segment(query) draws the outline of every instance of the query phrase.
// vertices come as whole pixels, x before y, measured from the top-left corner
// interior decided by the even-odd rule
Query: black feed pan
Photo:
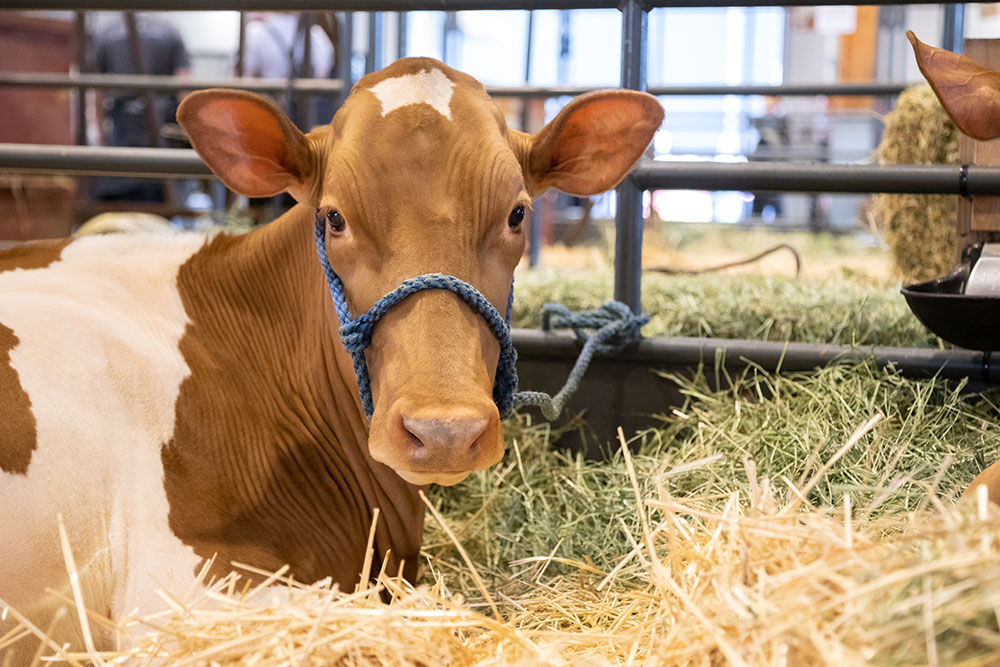
[[[985,351],[1000,350],[1000,297],[963,294],[970,271],[969,266],[965,265],[946,277],[927,282],[904,287],[901,291],[913,313],[925,326],[942,339],[962,348]]]

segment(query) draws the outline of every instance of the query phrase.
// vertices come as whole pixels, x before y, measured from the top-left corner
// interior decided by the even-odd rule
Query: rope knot
[[[595,309],[574,313],[562,304],[547,303],[543,308],[542,330],[572,329],[577,340],[584,345],[564,387],[554,396],[539,392],[521,392],[514,395],[514,407],[537,405],[547,419],[557,418],[568,400],[577,389],[594,355],[607,355],[621,351],[641,338],[641,327],[650,321],[647,314],[634,314],[625,303],[610,301]]]
[[[369,313],[366,313],[344,324],[340,328],[341,338],[346,350],[351,353],[362,352],[369,346],[374,327],[374,322]]]
[[[626,304],[616,301],[610,301],[597,308],[574,313],[562,304],[549,303],[543,307],[542,328],[547,331],[563,329],[571,329],[579,342],[586,345],[593,335],[598,338],[596,344],[596,351],[601,354],[610,354],[621,351],[641,338],[641,328],[650,321],[648,314],[634,314]],[[595,334],[588,334],[587,330],[593,330]]]

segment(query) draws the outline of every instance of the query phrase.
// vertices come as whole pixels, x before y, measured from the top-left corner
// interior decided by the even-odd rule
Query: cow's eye
[[[508,219],[508,224],[510,228],[514,229],[518,227],[524,219],[525,215],[525,211],[524,206],[518,204],[511,212]]]
[[[326,219],[328,224],[332,231],[337,232],[343,232],[346,226],[346,222],[340,212],[336,210],[329,210],[326,214]]]

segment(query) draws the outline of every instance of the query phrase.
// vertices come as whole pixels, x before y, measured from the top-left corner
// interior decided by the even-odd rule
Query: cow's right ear
[[[978,64],[965,56],[929,46],[919,41],[911,30],[905,33],[912,44],[920,71],[930,84],[949,116],[961,132],[977,140],[990,140],[1000,136],[1000,73]]]
[[[305,136],[273,101],[250,92],[221,89],[209,89],[192,93],[185,97],[177,112],[177,119],[186,131],[194,148],[212,170],[230,189],[249,197],[267,197],[286,191],[300,201],[308,201],[315,190],[318,163]]]

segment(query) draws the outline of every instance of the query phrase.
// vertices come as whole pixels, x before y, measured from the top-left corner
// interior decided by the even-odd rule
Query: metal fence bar
[[[942,165],[922,166],[892,166],[804,163],[755,162],[739,164],[703,162],[666,162],[643,160],[633,170],[629,179],[643,189],[677,189],[806,192],[867,193],[923,193],[981,195],[1000,195],[1000,167],[969,165],[967,169],[967,181],[963,188],[962,167]]]
[[[25,10],[99,10],[196,11],[200,10],[261,11],[432,11],[566,9],[615,8],[621,4],[615,0],[215,0],[207,7],[204,0],[4,0],[2,9]],[[649,0],[643,3],[646,9],[681,7],[747,7],[770,6],[819,6],[842,5],[844,0]],[[939,0],[865,0],[862,4],[875,5],[940,4]]]
[[[384,16],[382,12],[373,12],[368,14],[368,40],[367,51],[365,61],[365,73],[371,73],[382,69],[383,43],[383,31]]]
[[[805,371],[836,363],[865,361],[872,360],[881,367],[892,365],[906,377],[970,378],[994,383],[1000,381],[1000,373],[990,364],[986,353],[971,350],[839,345],[691,337],[655,337],[642,339],[634,349],[617,355],[615,359],[651,365],[694,366],[723,358],[728,367],[740,367],[750,363],[766,368],[787,371]],[[512,338],[520,356],[572,361],[578,356],[580,347],[573,336],[535,330],[513,329]]]
[[[921,166],[888,166],[811,163],[755,163],[661,162],[644,159],[636,166],[627,180],[640,190],[674,189],[810,192],[869,193],[874,192],[960,194],[991,196],[1000,196],[1000,166],[970,165],[967,169],[966,188],[962,188],[961,167],[943,165]],[[211,176],[211,172],[193,150],[0,143],[0,170],[22,172],[44,172],[171,177]]]
[[[170,76],[103,74],[28,73],[0,71],[0,87],[35,88],[117,89],[140,91],[177,91],[221,87],[277,94],[286,92],[290,84],[287,78],[263,78],[235,77],[207,80],[196,80],[184,77]],[[342,89],[341,80],[331,79],[296,79],[291,82],[295,92],[336,93]]]
[[[74,46],[75,52],[74,56],[77,67],[81,72],[85,72],[89,69],[88,52],[88,37],[86,27],[86,13],[78,11],[74,13]],[[75,144],[80,145],[87,145],[88,125],[86,95],[85,90],[76,90],[74,99],[74,111],[76,123],[75,134]]]
[[[338,35],[338,42],[335,63],[336,74],[342,85],[346,83],[338,95],[336,104],[338,109],[344,103],[354,82],[352,69],[353,49],[354,15],[350,11],[337,14],[339,26]]]
[[[616,190],[616,232],[614,270],[614,298],[626,304],[635,312],[641,311],[641,264],[643,221],[642,200],[643,192],[632,179],[625,179]],[[636,90],[644,90],[646,86],[646,65],[648,12],[639,0],[623,0],[621,5],[622,17],[622,68],[621,87]]]
[[[146,75],[37,73],[0,71],[0,88],[105,89],[160,91],[176,91],[218,87],[233,88],[279,94],[288,90],[288,79],[269,79],[237,77],[208,80],[169,76]],[[658,96],[711,96],[734,95],[798,96],[895,96],[912,84],[896,83],[876,83],[830,84],[816,83],[810,84],[755,85],[648,86],[646,91]],[[543,98],[580,95],[595,89],[587,86],[515,87],[486,86],[488,93],[495,97]],[[297,78],[293,82],[293,90],[302,93],[317,93],[340,92],[343,83],[338,79]]]
[[[942,48],[946,50],[955,52],[962,53],[963,49],[964,21],[964,3],[947,4],[944,8],[944,13],[942,41]]]
[[[536,268],[539,263],[541,247],[543,242],[542,225],[541,215],[531,218],[529,225],[528,264],[530,268]],[[535,11],[529,11],[527,17],[524,76],[525,88],[530,83],[531,75]],[[520,130],[528,132],[535,128],[529,128],[530,111],[532,106],[527,99],[521,99],[520,104]]]
[[[211,176],[211,172],[194,150],[184,149],[106,147],[0,143],[0,170],[141,176],[152,177],[178,177]]]
[[[734,85],[648,86],[647,91],[655,96],[710,96],[733,95],[794,96],[896,96],[908,87],[919,83],[822,83],[763,85]]]
[[[397,35],[397,41],[396,58],[405,58],[407,51],[408,18],[406,12],[398,12]]]

